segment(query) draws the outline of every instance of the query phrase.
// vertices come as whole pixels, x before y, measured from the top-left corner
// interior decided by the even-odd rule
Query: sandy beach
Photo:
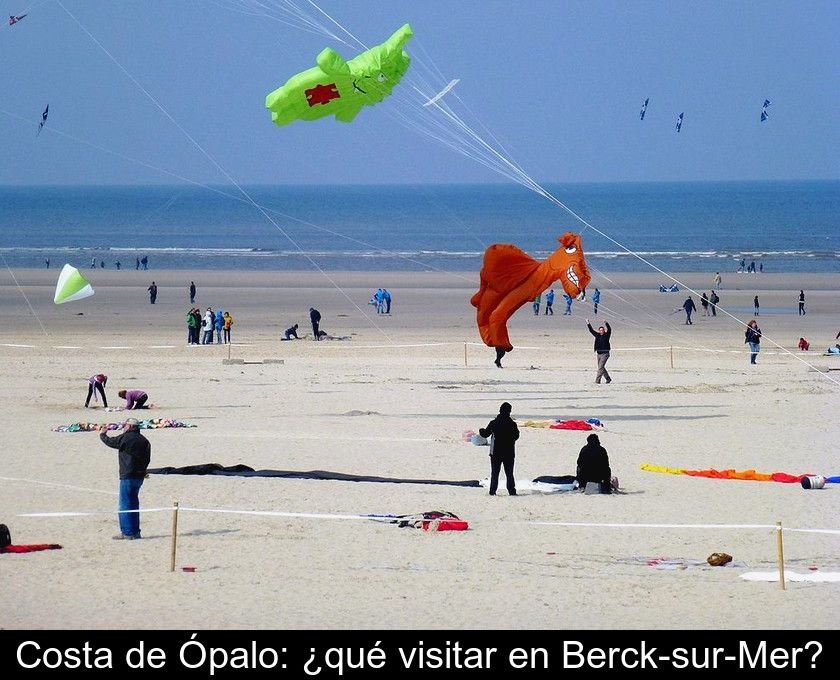
[[[768,529],[603,528],[538,525],[530,522],[702,524],[776,524],[794,528],[840,528],[836,487],[806,492],[799,485],[703,479],[642,471],[640,465],[837,475],[839,371],[817,372],[770,340],[820,368],[840,368],[840,358],[820,356],[840,329],[840,274],[723,274],[720,305],[742,320],[751,320],[753,295],[761,297],[762,353],[750,367],[741,325],[721,314],[684,326],[683,293],[658,293],[659,274],[617,274],[592,278],[603,294],[598,318],[613,324],[612,384],[594,384],[595,360],[584,320],[592,308],[578,303],[566,317],[559,285],[554,317],[522,308],[508,324],[515,349],[497,370],[491,350],[480,345],[469,297],[477,288],[477,273],[329,273],[337,288],[319,273],[215,271],[96,271],[96,296],[77,303],[52,305],[57,270],[20,270],[0,276],[0,428],[0,521],[10,526],[14,543],[60,543],[63,550],[0,557],[5,593],[0,628],[838,628],[833,584],[746,583],[738,573],[775,570],[775,532]],[[195,428],[144,431],[152,444],[152,467],[214,464],[447,480],[483,479],[490,473],[486,449],[462,442],[462,432],[484,426],[507,400],[517,420],[599,418],[607,427],[600,435],[624,493],[604,496],[522,494],[515,498],[476,488],[306,480],[152,475],[141,489],[142,508],[194,508],[350,515],[451,511],[470,522],[470,532],[429,533],[366,520],[181,512],[177,570],[169,573],[171,512],[142,514],[143,541],[116,541],[117,456],[92,433],[55,433],[51,428],[76,421],[117,421],[125,414],[83,409],[89,375],[107,373],[109,404],[118,405],[117,389],[143,388],[157,407],[148,414],[193,423]],[[524,428],[517,446],[516,478],[571,474],[587,433]],[[197,306],[231,311],[234,346],[188,347],[185,321],[190,279],[198,284]],[[791,532],[784,536],[788,570],[840,571],[840,536]],[[748,567],[657,570],[644,562],[657,556],[701,561],[714,552],[726,552]],[[323,329],[350,340],[279,342],[283,330],[296,322],[307,332],[309,306],[320,309]],[[380,285],[393,293],[393,315],[377,316],[367,300]],[[674,275],[692,287],[709,291],[713,273]],[[44,512],[102,512],[80,517],[19,517]],[[283,363],[223,364],[227,356],[249,360],[282,359]],[[799,289],[807,293],[807,316],[795,313]],[[149,305],[146,288],[154,279],[159,287],[157,304]],[[812,352],[796,352],[799,336],[809,338]]]

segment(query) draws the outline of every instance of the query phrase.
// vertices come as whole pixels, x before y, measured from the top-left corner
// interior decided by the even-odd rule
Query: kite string
[[[30,311],[37,321],[42,331],[47,338],[49,334],[34,309],[28,297],[18,281],[14,273],[10,267],[6,259],[4,254],[0,251],[0,257],[2,257],[4,264],[6,268],[13,280],[18,290],[23,297]]]
[[[187,130],[180,125],[168,111],[85,27],[64,5],[60,0],[55,1],[109,58],[143,93],[165,116],[231,183],[248,201],[251,205],[261,212],[264,216],[333,286],[369,323],[373,327],[389,341],[390,337],[337,283],[283,228],[278,225],[268,212],[255,201],[251,196],[204,148]]]

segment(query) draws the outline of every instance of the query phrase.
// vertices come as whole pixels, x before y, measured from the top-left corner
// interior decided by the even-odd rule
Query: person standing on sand
[[[751,320],[748,324],[745,334],[745,343],[749,344],[750,348],[750,364],[756,364],[756,359],[760,349],[760,344],[761,332],[755,320]]]
[[[50,259],[48,258],[45,259],[46,268],[49,269],[50,267]]]
[[[142,259],[141,257],[140,263],[142,264],[143,270],[148,270],[148,257],[144,255]]]
[[[545,315],[553,315],[553,304],[555,297],[555,293],[553,289],[552,289],[547,292],[546,297],[546,302]]]
[[[138,256],[136,259],[136,264],[135,269],[138,270],[140,269],[140,260]]]
[[[704,291],[701,297],[702,316],[709,316],[709,299]]]
[[[489,495],[496,496],[500,472],[503,466],[505,472],[507,489],[510,496],[517,495],[515,485],[514,471],[515,455],[515,443],[520,434],[516,423],[511,417],[512,405],[505,401],[500,407],[498,416],[489,423],[487,427],[479,429],[479,434],[483,437],[490,439],[490,450],[491,472]]]
[[[754,312],[755,316],[759,316],[760,314],[760,308],[759,299],[757,295],[754,298]]]
[[[216,336],[216,344],[222,344],[223,340],[223,328],[224,324],[223,315],[223,311],[220,309],[216,311],[214,321],[214,325]]]
[[[320,340],[319,329],[319,324],[321,319],[321,315],[319,311],[311,307],[309,311],[310,311],[310,319],[312,327],[314,339],[316,341]]]
[[[107,408],[107,399],[104,390],[104,388],[107,383],[107,376],[103,374],[96,374],[89,379],[88,384],[88,392],[84,407],[88,408],[91,397],[99,398],[95,396],[97,392],[101,395],[104,407]]]
[[[586,323],[589,333],[595,337],[594,346],[594,350],[596,353],[598,369],[595,382],[600,385],[602,377],[606,379],[607,384],[612,382],[611,378],[606,368],[606,364],[610,355],[610,349],[611,327],[607,321],[604,322],[604,326],[599,326],[597,333],[592,327],[589,319],[586,319]]]
[[[682,306],[686,314],[686,318],[685,325],[692,325],[693,323],[691,317],[692,312],[696,311],[696,306],[693,300],[689,294]]]
[[[233,321],[232,317],[229,312],[225,311],[223,317],[224,344],[230,344],[230,333]]]
[[[538,294],[535,298],[533,302],[533,307],[534,315],[539,315],[540,311],[541,301],[541,294]]]
[[[194,305],[196,293],[196,287],[194,281],[191,281],[189,288],[190,303]]]
[[[112,538],[116,540],[133,540],[141,538],[139,504],[139,492],[145,478],[150,459],[151,448],[150,443],[139,431],[139,421],[134,418],[129,418],[125,421],[123,434],[113,438],[108,436],[107,431],[100,432],[100,440],[110,448],[118,449],[119,471],[119,519],[120,533]]]
[[[565,292],[563,298],[566,303],[566,308],[563,315],[572,315],[572,310],[573,298]]]
[[[713,280],[714,286],[714,288],[720,290],[722,286],[722,278],[720,274],[720,272],[717,272]]]
[[[190,309],[186,316],[186,321],[188,329],[188,345],[197,344],[197,322],[194,313],[195,309]]]
[[[805,295],[803,290],[800,291],[798,302],[798,310],[799,316],[806,315],[805,308]]]
[[[213,333],[215,322],[215,316],[212,309],[208,307],[203,318],[202,323],[203,334],[202,345],[213,344]]]
[[[716,317],[716,310],[717,304],[720,300],[720,299],[716,292],[713,290],[710,297],[710,308],[712,316]]]
[[[147,289],[149,293],[150,297],[150,304],[155,304],[157,295],[157,286],[154,280],[151,284]]]
[[[383,298],[385,305],[385,309],[384,313],[389,315],[391,307],[391,294],[387,289],[383,289]]]
[[[597,287],[592,297],[592,301],[594,308],[593,313],[597,315],[601,297],[601,292]]]
[[[119,260],[118,259],[115,263],[115,267],[118,272],[121,268],[121,261]]]

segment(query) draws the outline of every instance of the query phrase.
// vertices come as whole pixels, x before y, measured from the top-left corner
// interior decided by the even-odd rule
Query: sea
[[[557,237],[566,231],[581,233],[587,260],[594,268],[607,272],[651,271],[648,262],[665,271],[735,271],[742,259],[767,272],[840,272],[840,181],[555,184],[545,187],[591,226],[586,226],[564,210],[519,185],[246,186],[241,191],[234,186],[0,186],[0,253],[13,268],[71,265],[88,268],[95,257],[97,266],[135,268],[138,258],[148,257],[148,269],[338,270],[475,271],[480,269],[484,249],[492,243],[513,243],[535,257],[544,258],[557,247]]]

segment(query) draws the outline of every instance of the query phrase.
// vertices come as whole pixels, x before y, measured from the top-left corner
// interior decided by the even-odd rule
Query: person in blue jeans
[[[139,492],[144,480],[150,460],[151,447],[149,442],[139,431],[139,420],[132,418],[125,420],[123,433],[116,437],[109,437],[106,430],[100,433],[100,440],[111,448],[118,449],[119,471],[120,484],[119,489],[119,518],[120,534],[113,536],[115,540],[133,540],[141,538],[139,508]]]
[[[223,318],[223,313],[221,309],[217,310],[215,315],[214,324],[216,335],[216,344],[222,344],[223,340],[222,336],[222,332],[224,323]]]
[[[594,306],[594,314],[598,314],[598,307],[601,297],[601,293],[597,287],[592,297],[592,302]]]
[[[745,333],[745,343],[749,344],[750,350],[750,364],[756,364],[757,355],[760,350],[760,345],[761,331],[757,324],[756,320],[751,320],[748,324]]]

